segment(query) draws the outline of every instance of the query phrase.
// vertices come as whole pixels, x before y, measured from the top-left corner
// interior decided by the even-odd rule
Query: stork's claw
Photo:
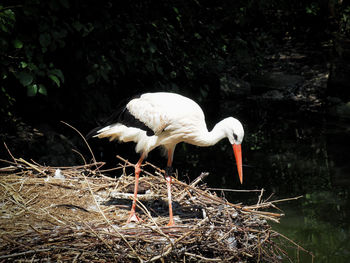
[[[127,223],[134,222],[138,222],[138,223],[142,222],[142,219],[139,218],[134,211],[131,211],[129,217],[127,221]]]
[[[175,224],[173,218],[172,218],[168,221],[170,222],[166,225],[169,227],[175,226]]]

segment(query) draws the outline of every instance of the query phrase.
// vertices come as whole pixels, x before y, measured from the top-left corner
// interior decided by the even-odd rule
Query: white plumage
[[[227,118],[221,121],[209,132],[206,125],[204,113],[198,104],[192,100],[181,95],[173,93],[161,92],[156,93],[147,93],[142,95],[138,98],[132,99],[126,106],[123,111],[120,119],[115,123],[107,126],[97,131],[95,137],[102,138],[108,137],[111,140],[118,140],[122,142],[127,142],[132,141],[136,143],[136,152],[141,153],[141,157],[135,168],[135,178],[136,176],[134,199],[132,210],[128,221],[140,221],[135,213],[138,180],[141,162],[147,157],[148,153],[158,146],[164,147],[168,153],[168,161],[167,166],[171,168],[173,155],[176,144],[184,142],[200,146],[208,146],[213,145],[223,138],[228,138],[234,150],[240,179],[242,183],[241,143],[244,136],[244,132],[242,124],[236,119],[232,117]],[[170,220],[168,225],[173,225],[170,188],[171,179],[170,174],[167,179],[168,183],[169,206]],[[126,116],[132,119],[128,119],[122,118]]]

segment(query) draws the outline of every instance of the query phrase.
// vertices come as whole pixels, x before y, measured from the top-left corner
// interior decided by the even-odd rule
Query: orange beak
[[[231,145],[233,146],[234,153],[236,161],[239,177],[241,184],[243,183],[243,179],[242,162],[242,157],[241,148],[241,144],[235,144]]]

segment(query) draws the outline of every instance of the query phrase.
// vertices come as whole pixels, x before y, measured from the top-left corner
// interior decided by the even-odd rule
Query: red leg
[[[171,176],[167,176],[166,178],[167,182],[168,200],[169,210],[169,224],[168,222],[167,226],[174,226],[173,212],[172,207],[171,189]]]
[[[136,207],[136,204],[138,189],[139,175],[141,171],[141,165],[144,158],[144,155],[142,154],[139,160],[135,166],[135,181],[134,192],[134,196],[132,206],[129,217],[127,221],[127,223],[134,222],[139,222],[141,221],[139,217],[137,216],[135,211]]]
[[[168,154],[167,171],[166,177],[167,185],[168,198],[169,214],[169,224],[168,222],[167,226],[172,226],[176,225],[174,223],[172,205],[171,186],[171,174],[168,174],[172,165],[173,155],[173,151],[175,150],[171,149],[173,150],[168,150]]]

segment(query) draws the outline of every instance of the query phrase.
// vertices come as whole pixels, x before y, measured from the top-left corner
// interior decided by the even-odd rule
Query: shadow
[[[191,219],[196,218],[203,219],[202,207],[196,205],[182,206],[177,200],[172,202],[174,216],[178,216],[182,219]],[[169,216],[168,204],[169,203],[159,198],[152,198],[148,200],[140,200],[150,213],[152,217],[165,217]],[[129,210],[131,209],[132,201],[126,198],[118,198],[112,197],[106,201],[101,203],[102,205],[107,206],[116,206],[117,209]],[[141,209],[137,207],[135,211],[141,215],[145,213]]]

